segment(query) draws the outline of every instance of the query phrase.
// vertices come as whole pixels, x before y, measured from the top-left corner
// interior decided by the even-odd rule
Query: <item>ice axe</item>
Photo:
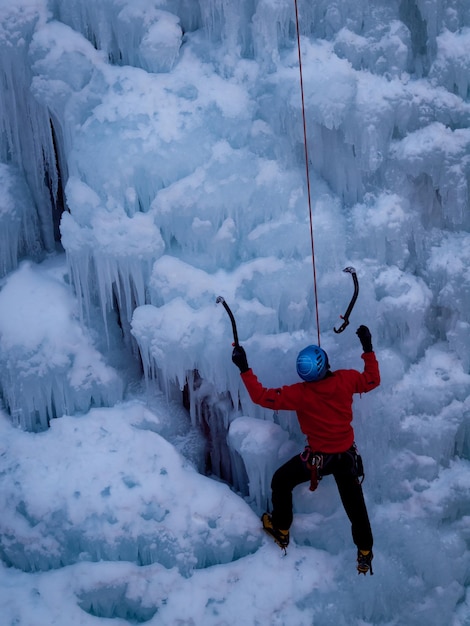
[[[233,345],[238,347],[240,345],[238,339],[238,334],[235,319],[231,310],[225,300],[221,295],[216,298],[216,304],[222,303],[226,311],[229,316],[232,326],[233,335],[234,341]]]
[[[339,317],[343,320],[343,324],[338,329],[334,328],[334,332],[338,334],[344,331],[349,324],[349,317],[352,311],[358,296],[359,292],[359,285],[355,269],[354,267],[348,266],[343,271],[351,274],[354,284],[354,293],[345,313],[344,316]]]

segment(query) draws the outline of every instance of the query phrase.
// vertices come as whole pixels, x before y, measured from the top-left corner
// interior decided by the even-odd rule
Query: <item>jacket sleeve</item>
[[[362,353],[362,358],[364,361],[364,370],[361,374],[360,372],[356,385],[355,393],[366,393],[379,386],[380,382],[380,375],[379,366],[374,352]]]
[[[256,376],[251,369],[240,375],[250,396],[251,400],[255,403],[263,407],[275,410],[296,410],[301,404],[301,396],[300,391],[301,383],[285,386],[281,388],[266,388],[261,384]]]

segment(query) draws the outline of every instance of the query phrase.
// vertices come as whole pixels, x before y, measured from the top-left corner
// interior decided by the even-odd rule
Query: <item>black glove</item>
[[[249,367],[248,365],[246,353],[244,349],[241,345],[235,345],[232,354],[232,360],[235,365],[239,368],[241,373],[248,371]]]
[[[371,338],[371,334],[367,326],[362,325],[357,329],[356,333],[358,336],[362,345],[363,351],[364,353],[368,353],[373,351],[372,343]]]

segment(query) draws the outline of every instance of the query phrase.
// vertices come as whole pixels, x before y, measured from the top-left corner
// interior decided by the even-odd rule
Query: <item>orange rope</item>
[[[307,140],[306,117],[305,113],[304,92],[303,85],[302,62],[300,41],[299,24],[298,7],[297,0],[294,0],[295,8],[296,27],[299,67],[302,113],[304,141],[304,145],[306,172],[308,203],[310,223],[310,232],[312,256],[313,280],[315,307],[317,331],[317,338],[318,346],[320,346],[320,334],[319,315],[318,304],[317,283],[315,257],[314,239],[313,232],[312,208],[310,186],[309,163]]]

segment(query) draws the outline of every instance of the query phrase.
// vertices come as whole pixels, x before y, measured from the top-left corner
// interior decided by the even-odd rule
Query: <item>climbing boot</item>
[[[372,564],[373,554],[372,550],[360,550],[359,548],[357,558],[357,566],[358,574],[362,574],[366,575],[369,571],[371,576],[373,575]]]
[[[282,530],[277,528],[273,525],[271,515],[268,513],[264,513],[261,518],[263,528],[274,540],[282,549],[286,550],[289,543],[289,530]]]

